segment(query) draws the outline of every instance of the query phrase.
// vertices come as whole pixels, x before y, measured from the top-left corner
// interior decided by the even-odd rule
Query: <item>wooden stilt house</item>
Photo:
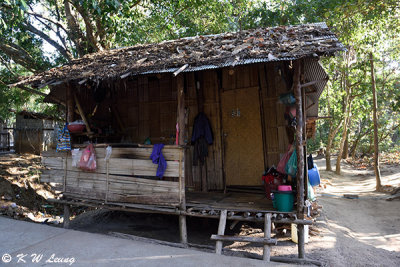
[[[269,261],[269,245],[277,242],[270,235],[270,222],[294,223],[299,225],[299,257],[304,259],[304,246],[303,225],[312,223],[304,218],[305,187],[307,177],[305,155],[307,135],[311,136],[318,114],[318,100],[328,78],[318,61],[320,56],[331,56],[344,48],[324,23],[314,24],[257,29],[231,33],[194,37],[99,52],[73,61],[66,65],[28,78],[14,85],[26,89],[27,84],[34,88],[48,86],[52,89],[45,100],[65,106],[67,122],[82,119],[86,125],[86,131],[71,135],[73,148],[83,148],[88,141],[94,143],[97,157],[97,169],[93,172],[87,172],[71,166],[71,152],[43,152],[43,163],[48,169],[42,175],[42,181],[52,183],[63,191],[63,199],[57,200],[68,205],[93,205],[107,208],[180,215],[181,242],[187,243],[186,216],[220,218],[220,227],[213,239],[217,240],[217,252],[221,252],[221,242],[233,237],[224,236],[225,220],[265,221],[265,238],[247,241],[265,244],[264,258]],[[271,201],[256,191],[263,186],[261,178],[266,169],[278,163],[290,144],[296,144],[298,165],[296,200],[296,208],[291,212],[280,212],[273,208]],[[197,160],[192,142],[193,129],[198,113],[206,114],[212,133],[212,141],[207,143],[208,153],[203,162]],[[165,143],[162,152],[168,164],[163,179],[155,178],[158,166],[150,160],[153,144]],[[291,92],[295,99],[297,127],[290,126],[285,119],[286,106],[279,101],[280,97]],[[111,159],[104,160],[106,146],[112,146]]]

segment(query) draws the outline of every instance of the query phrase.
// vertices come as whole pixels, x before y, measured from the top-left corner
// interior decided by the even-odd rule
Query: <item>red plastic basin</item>
[[[82,132],[85,128],[85,125],[83,124],[69,124],[67,127],[70,132],[73,133],[78,133]]]

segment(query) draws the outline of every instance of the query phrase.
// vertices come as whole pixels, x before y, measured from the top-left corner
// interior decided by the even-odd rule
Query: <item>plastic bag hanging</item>
[[[111,146],[107,146],[106,150],[105,161],[108,161],[110,159],[112,152],[112,148]]]
[[[285,169],[286,165],[290,158],[293,152],[292,145],[289,144],[288,148],[286,152],[279,162],[276,169],[277,169],[277,171],[283,174],[287,174]]]
[[[56,151],[58,152],[63,151],[70,151],[71,149],[71,140],[69,131],[67,128],[68,123],[66,123],[63,129],[60,129],[58,130],[57,143]]]
[[[81,152],[79,148],[71,150],[72,158],[72,167],[78,167],[80,159],[82,155],[82,150]]]
[[[295,149],[292,154],[286,165],[285,170],[287,174],[293,177],[295,177],[297,172],[297,156],[296,149]]]
[[[96,157],[94,149],[93,144],[89,144],[84,150],[82,153],[82,155],[79,163],[79,167],[84,170],[91,171],[95,171],[97,166],[96,161]]]

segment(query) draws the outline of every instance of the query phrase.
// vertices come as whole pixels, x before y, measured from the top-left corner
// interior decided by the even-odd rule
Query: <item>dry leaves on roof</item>
[[[206,36],[200,36],[167,41],[155,44],[147,44],[89,54],[79,59],[73,60],[69,64],[28,78],[18,84],[30,84],[34,86],[47,83],[54,80],[63,82],[86,79],[102,79],[124,77],[154,70],[161,70],[180,67],[188,63],[190,67],[206,65],[236,64],[239,60],[264,58],[270,61],[311,56],[331,55],[335,52],[343,50],[343,47],[334,35],[328,28],[313,24],[308,25],[286,26],[248,30],[237,32]]]

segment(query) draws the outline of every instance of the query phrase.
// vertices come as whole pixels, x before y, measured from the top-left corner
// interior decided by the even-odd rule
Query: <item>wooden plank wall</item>
[[[114,148],[107,168],[107,164],[104,159],[105,153],[105,148],[96,148],[97,164],[97,169],[93,172],[88,172],[72,166],[71,152],[62,152],[48,151],[42,153],[42,164],[46,167],[41,176],[41,182],[55,183],[58,189],[63,190],[65,176],[65,189],[64,193],[74,198],[85,198],[106,201],[106,194],[108,201],[133,203],[144,204],[152,204],[172,206],[178,206],[182,198],[184,198],[184,192],[179,191],[180,181],[170,181],[144,178],[155,176],[158,165],[152,163],[149,158],[153,148]],[[179,177],[181,172],[179,170],[180,162],[180,155],[182,148],[176,147],[168,146],[164,148],[163,154],[167,162],[167,168],[164,174],[165,177]]]
[[[126,90],[118,90],[117,95],[117,107],[123,122],[126,126],[126,132],[130,142],[139,143],[143,143],[148,136],[154,143],[158,143],[173,144],[175,140],[175,128],[177,112],[177,94],[174,86],[175,81],[170,74],[139,76],[130,80],[120,82],[120,88],[126,88]]]
[[[188,116],[187,131],[187,139],[189,143],[192,135],[194,120],[199,111],[203,110],[210,122],[212,128],[214,140],[212,145],[209,146],[206,165],[203,169],[203,172],[206,172],[207,180],[207,186],[208,190],[223,190],[224,186],[223,181],[222,156],[221,131],[219,98],[218,83],[218,76],[216,70],[208,70],[195,73],[185,73],[186,103]],[[192,185],[196,191],[201,191],[201,185],[200,166],[193,166],[192,158],[193,152],[193,148],[192,146],[185,156],[185,161],[188,166],[186,174],[187,180],[187,184]],[[199,90],[196,89],[196,83],[199,82]]]

